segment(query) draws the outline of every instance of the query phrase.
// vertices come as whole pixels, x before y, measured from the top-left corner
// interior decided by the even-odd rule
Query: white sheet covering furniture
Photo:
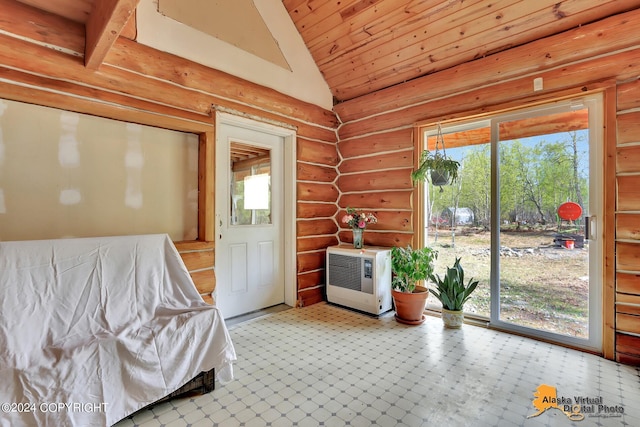
[[[14,242],[0,242],[0,426],[108,426],[174,391],[203,371],[215,369],[217,379],[223,383],[233,379],[232,362],[237,359],[234,348],[219,310],[203,302],[173,244],[167,235],[145,235]]]

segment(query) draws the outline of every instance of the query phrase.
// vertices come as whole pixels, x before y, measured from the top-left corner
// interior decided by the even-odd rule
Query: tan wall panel
[[[166,233],[174,240],[195,239],[197,235],[198,135],[177,132],[12,101],[0,100],[1,163],[0,178],[0,240],[15,240]]]

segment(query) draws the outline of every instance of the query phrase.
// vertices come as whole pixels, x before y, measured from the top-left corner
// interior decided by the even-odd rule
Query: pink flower
[[[364,228],[366,227],[366,223],[365,220],[360,220],[358,223],[358,227],[360,228]]]
[[[345,215],[344,217],[343,215],[342,222],[344,223],[348,223],[353,220],[353,216],[351,215]]]

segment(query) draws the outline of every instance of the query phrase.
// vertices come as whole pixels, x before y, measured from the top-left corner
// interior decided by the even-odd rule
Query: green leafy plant
[[[434,262],[437,258],[437,251],[428,247],[413,250],[410,245],[405,248],[401,247],[393,247],[391,253],[391,263],[393,276],[392,283],[392,288],[398,291],[408,293],[412,293],[419,281],[428,279],[432,275],[434,268]]]
[[[458,171],[461,164],[457,161],[449,158],[444,154],[438,151],[432,152],[424,150],[421,155],[419,167],[411,173],[411,177],[414,183],[418,181],[425,181],[427,177],[427,173],[432,172],[447,173],[451,182],[457,181],[458,175]]]
[[[465,286],[464,279],[464,271],[460,263],[461,258],[456,258],[453,267],[448,267],[445,276],[441,278],[438,274],[430,274],[430,278],[436,285],[436,290],[430,288],[430,292],[442,303],[444,309],[455,311],[462,311],[465,303],[469,298],[471,294],[476,288],[479,282],[472,279],[471,278]]]

